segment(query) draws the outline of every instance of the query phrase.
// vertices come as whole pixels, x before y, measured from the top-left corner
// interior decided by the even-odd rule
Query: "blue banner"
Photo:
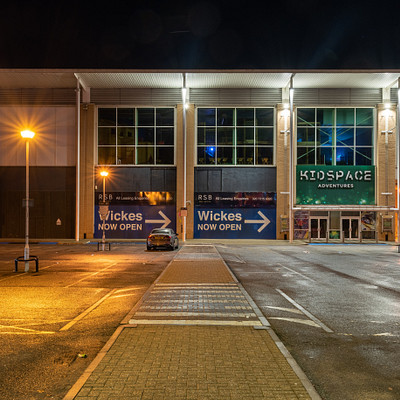
[[[145,205],[141,206],[135,205],[122,204],[116,205],[110,204],[108,216],[104,223],[105,235],[106,239],[142,239],[146,238],[152,229],[164,227],[171,228],[176,230],[176,209],[175,205],[163,205],[159,206],[153,205]],[[94,238],[101,238],[103,233],[103,222],[100,218],[99,209],[99,205],[95,205],[95,221]]]
[[[230,239],[276,239],[276,192],[196,192],[195,197],[194,228],[194,238],[215,239],[227,238]]]
[[[223,238],[230,239],[276,239],[276,209],[266,208],[224,208],[201,208],[197,207],[195,211],[194,222],[194,238],[219,239]]]

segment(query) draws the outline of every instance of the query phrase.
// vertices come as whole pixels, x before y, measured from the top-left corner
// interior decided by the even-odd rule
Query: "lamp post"
[[[26,143],[26,188],[25,211],[26,209],[25,216],[25,241],[24,254],[25,268],[25,272],[29,272],[29,213],[29,139],[31,139],[35,136],[34,132],[27,130],[21,131],[21,136],[25,139]]]
[[[103,213],[104,217],[102,227],[102,232],[103,230],[102,237],[102,251],[105,251],[105,225],[106,217],[108,214],[108,206],[107,208],[107,213]],[[106,201],[105,193],[105,187],[106,177],[108,176],[108,172],[104,170],[100,172],[100,174],[103,179],[103,202],[105,205]]]

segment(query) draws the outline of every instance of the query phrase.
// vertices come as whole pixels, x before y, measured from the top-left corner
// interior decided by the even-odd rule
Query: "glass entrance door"
[[[327,235],[327,225],[328,221],[325,217],[323,218],[311,218],[310,224],[311,230],[311,239],[326,239]]]
[[[341,230],[343,236],[344,234],[344,239],[355,240],[359,239],[359,218],[354,218],[348,217],[350,218],[342,218],[342,228]]]

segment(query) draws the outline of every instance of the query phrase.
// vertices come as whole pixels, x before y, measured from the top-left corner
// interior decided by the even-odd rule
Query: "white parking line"
[[[333,331],[317,318],[314,316],[300,305],[294,300],[287,295],[281,290],[277,289],[275,290],[279,293],[292,304],[301,311],[309,318],[317,324],[325,331],[329,333],[333,333]]]
[[[35,334],[53,334],[56,332],[52,331],[39,331],[32,329],[28,328],[24,328],[20,326],[4,325],[0,325],[0,329],[12,329],[15,331],[0,331],[0,335],[4,335],[6,334],[10,335]]]
[[[109,297],[114,293],[115,293],[117,289],[113,289],[90,307],[67,324],[60,329],[60,331],[64,331],[67,330],[80,320],[82,319],[93,310],[97,307]]]
[[[313,279],[308,277],[307,276],[300,273],[290,268],[285,266],[280,263],[277,263],[277,265],[281,266],[281,267],[286,269],[292,272],[293,273],[294,273],[303,277],[304,278],[313,282],[317,282]]]
[[[92,277],[116,265],[118,263],[116,262],[100,270],[85,277],[69,285],[65,286],[65,288],[71,287],[72,286],[76,284]]]
[[[311,320],[307,319],[292,318],[278,317],[269,317],[269,320],[280,320],[285,321],[302,324],[319,328],[321,327],[318,324]]]
[[[244,321],[238,321],[230,320],[232,321],[222,320],[197,320],[193,319],[189,320],[182,319],[176,320],[171,319],[167,320],[163,320],[159,319],[155,320],[147,319],[131,319],[128,323],[135,325],[194,325],[217,326],[252,326],[257,327],[262,326],[261,322],[252,320],[253,321],[242,320]]]
[[[2,279],[0,279],[0,282],[10,279],[11,279],[27,275],[28,274],[30,274],[30,272],[22,272],[24,273],[12,275]],[[44,269],[46,269],[58,264],[59,263],[56,263],[49,265],[45,267],[41,267],[39,268],[39,272]]]

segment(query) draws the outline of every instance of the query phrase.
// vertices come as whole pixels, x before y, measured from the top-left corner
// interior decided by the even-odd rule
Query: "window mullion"
[[[318,108],[315,108],[314,111],[314,149],[314,165],[317,165],[317,154],[318,150],[317,143],[317,133],[318,127],[317,122]]]
[[[335,107],[334,111],[333,120],[332,144],[333,148],[332,153],[333,160],[332,165],[335,165],[336,167],[336,160],[337,162],[336,155],[337,151],[336,150],[337,142],[336,137],[337,139],[337,124],[336,126],[337,120],[337,110]]]

